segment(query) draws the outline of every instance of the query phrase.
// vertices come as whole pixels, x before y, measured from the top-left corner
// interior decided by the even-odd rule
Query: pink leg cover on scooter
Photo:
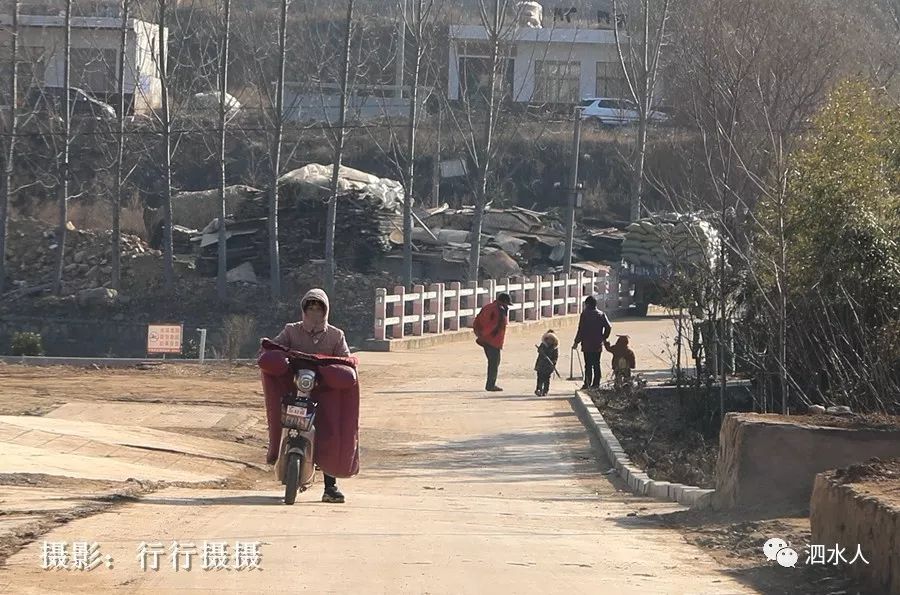
[[[312,394],[317,402],[315,453],[316,464],[327,474],[339,478],[351,477],[359,473],[358,431],[359,415],[359,385],[356,379],[355,367],[356,363],[355,358],[345,358],[346,363],[338,363],[319,367],[320,384]]]
[[[272,461],[277,458],[279,450],[282,430],[281,421],[281,397],[291,391],[293,382],[293,376],[289,371],[286,375],[275,376],[262,372],[261,376],[263,389],[265,397],[265,402],[269,440],[267,455],[267,460]]]

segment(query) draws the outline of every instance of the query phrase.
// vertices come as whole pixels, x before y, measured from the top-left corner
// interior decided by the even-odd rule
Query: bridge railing
[[[589,295],[598,296],[598,307],[607,311],[627,307],[629,299],[618,279],[615,270],[602,270],[598,273],[580,272],[572,274],[519,277],[486,280],[479,284],[475,282],[438,283],[414,286],[411,292],[402,286],[396,286],[390,294],[386,288],[377,288],[375,297],[374,336],[376,340],[401,339],[408,335],[420,336],[458,330],[471,327],[480,308],[493,301],[499,293],[509,293],[513,302],[510,311],[510,322],[538,321],[549,318],[579,314],[584,299]],[[407,333],[406,325],[411,325],[411,333]]]

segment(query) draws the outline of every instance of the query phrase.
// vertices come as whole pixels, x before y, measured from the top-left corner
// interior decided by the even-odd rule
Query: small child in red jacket
[[[605,349],[613,355],[612,360],[612,366],[615,383],[615,388],[620,388],[625,383],[629,383],[631,378],[631,370],[636,367],[635,354],[629,347],[629,337],[626,335],[619,335],[616,344],[611,346],[608,340],[604,342]]]

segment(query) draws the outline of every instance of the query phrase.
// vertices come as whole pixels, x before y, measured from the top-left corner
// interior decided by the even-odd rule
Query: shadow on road
[[[398,391],[370,391],[370,394],[376,395],[409,394],[478,394],[486,391],[463,391],[455,390],[451,391],[443,390],[400,390]]]
[[[141,503],[145,504],[162,505],[183,506],[192,507],[196,506],[231,505],[269,505],[282,503],[282,496],[246,495],[242,496],[201,497],[193,498],[163,497],[146,497],[141,499]]]
[[[546,402],[556,400],[567,400],[570,398],[570,394],[560,395],[550,395],[542,397],[539,397],[533,394],[513,394],[509,393],[505,394],[492,393],[483,397],[485,399],[519,401],[541,401]]]

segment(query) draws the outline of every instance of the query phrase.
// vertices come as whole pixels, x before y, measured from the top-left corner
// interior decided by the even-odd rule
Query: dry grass
[[[223,346],[222,344],[223,355],[230,361],[252,353],[257,345],[257,326],[255,317],[248,315],[230,315],[225,318],[222,334]]]
[[[112,228],[112,217],[111,206],[103,202],[88,204],[72,201],[69,205],[69,219],[78,229],[91,230],[107,230]],[[128,201],[123,203],[120,218],[122,232],[138,236],[146,240],[147,236],[143,218],[143,211],[139,201]],[[51,225],[56,225],[58,221],[58,205],[48,203],[38,206],[27,215]],[[11,214],[13,218],[24,213],[18,213],[13,208]]]

